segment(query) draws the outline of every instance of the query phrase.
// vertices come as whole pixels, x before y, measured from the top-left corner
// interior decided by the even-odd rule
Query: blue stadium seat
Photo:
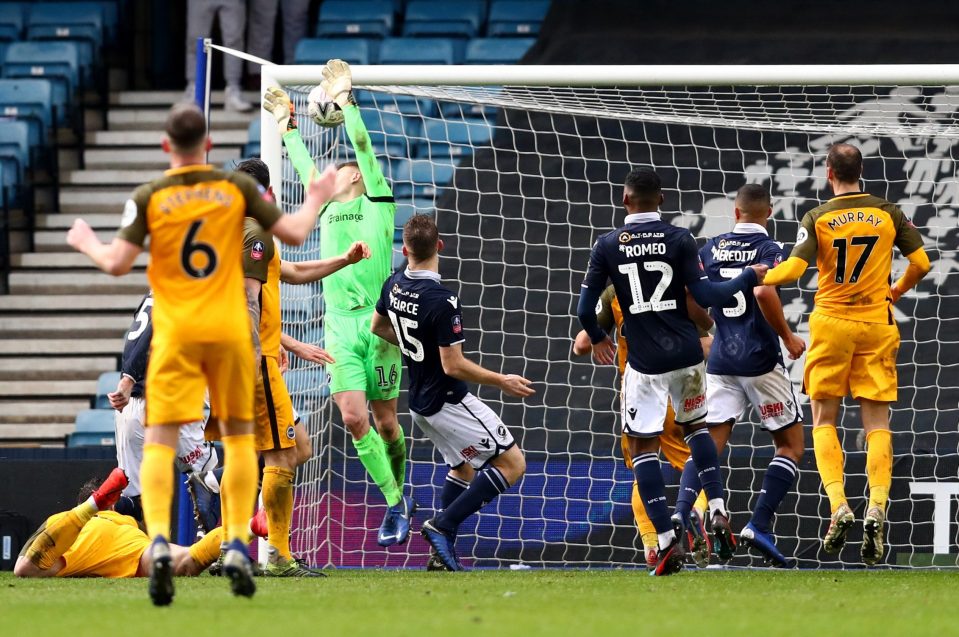
[[[423,134],[424,139],[417,144],[416,158],[441,158],[458,157],[471,154],[476,147],[488,145],[492,136],[493,130],[489,123],[480,119],[468,120],[430,120],[425,122]]]
[[[494,0],[490,8],[487,30],[488,36],[518,36],[525,37],[538,34],[543,20],[550,6],[549,0]]]
[[[466,47],[465,60],[466,64],[516,64],[526,52],[535,42],[535,38],[476,38],[468,42]]]
[[[394,6],[392,2],[373,0],[329,0],[321,4],[316,36],[324,37],[349,36],[354,37],[359,36],[383,38],[391,34],[394,26]]]
[[[31,153],[29,125],[25,122],[12,119],[0,120],[0,160],[9,166],[15,166],[19,180],[23,180],[30,165]]]
[[[367,65],[376,62],[376,41],[363,38],[304,38],[297,44],[294,59],[295,64],[325,64],[329,60],[335,58],[341,59],[351,64]]]
[[[85,70],[85,80],[92,80],[92,68],[94,61],[98,59],[104,38],[103,9],[97,2],[50,2],[31,5],[26,26],[27,40],[65,40],[77,42],[80,66]]]
[[[29,138],[31,146],[37,147],[46,142],[48,132],[53,123],[52,95],[53,91],[51,81],[44,79],[0,79],[0,114],[4,117],[19,119],[27,122],[30,127],[30,134]]]
[[[76,430],[68,436],[67,447],[86,446],[109,446],[115,444],[115,430],[114,409],[91,409],[78,412],[76,419]]]
[[[76,42],[58,41],[56,42],[17,42],[10,45],[3,63],[3,77],[14,78],[47,78],[54,82],[54,103],[58,105],[68,105],[79,82],[79,55]]]
[[[242,154],[244,158],[259,157],[261,153],[260,151],[261,129],[261,121],[259,117],[255,117],[250,123],[248,127],[248,139],[242,150]]]
[[[403,36],[440,36],[470,38],[477,36],[483,23],[486,3],[478,0],[468,0],[440,2],[416,0],[407,4],[404,22]]]
[[[438,112],[436,103],[432,100],[401,94],[393,94],[381,92],[362,90],[356,90],[354,93],[358,104],[362,107],[373,107],[381,111],[394,112],[422,117],[435,117]]]
[[[96,395],[94,401],[94,409],[111,409],[111,407],[107,394],[116,391],[120,379],[121,373],[117,371],[105,372],[99,376],[96,389]]]
[[[399,199],[426,198],[433,196],[444,186],[452,180],[455,168],[451,160],[435,161],[418,159],[399,162],[394,169],[392,177],[394,196]]]
[[[402,244],[402,228],[412,215],[417,214],[434,214],[434,210],[431,199],[427,198],[421,198],[417,200],[409,199],[397,200],[394,223],[395,227],[394,241]]]
[[[24,21],[24,5],[20,3],[2,3],[0,6],[0,40],[5,41],[15,41],[19,39],[23,31]]]
[[[379,55],[379,64],[458,64],[462,59],[463,41],[446,38],[386,38],[381,45]]]
[[[413,146],[420,135],[420,127],[417,119],[405,117],[399,113],[385,112],[379,112],[374,115],[368,116],[365,120],[371,140],[378,153],[382,153],[391,157],[409,157]]]

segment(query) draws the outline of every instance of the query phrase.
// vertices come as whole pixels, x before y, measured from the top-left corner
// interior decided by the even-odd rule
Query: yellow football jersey
[[[815,297],[815,311],[830,316],[871,323],[891,324],[893,319],[889,294],[893,245],[907,255],[922,247],[921,235],[897,206],[879,197],[863,193],[853,193],[836,197],[808,212],[803,219],[792,254],[810,264],[815,259],[819,271],[818,288]]]
[[[140,558],[150,545],[150,540],[133,518],[110,511],[101,511],[84,525],[75,541],[63,555],[65,566],[57,573],[57,577],[86,577],[95,576],[111,578],[136,577],[138,570]],[[48,518],[47,525],[51,524],[54,520],[67,513],[60,513]]]
[[[249,322],[246,308],[241,257],[244,217],[250,216],[269,229],[283,214],[275,205],[265,200],[256,182],[246,174],[218,170],[208,165],[191,165],[166,171],[162,177],[138,188],[125,206],[119,237],[142,247],[150,234],[150,261],[147,272],[155,300],[153,315],[155,340],[171,339],[179,342],[212,343],[241,339],[244,334],[249,334]]]
[[[281,339],[280,272],[281,260],[279,250],[276,248],[272,234],[264,230],[254,219],[248,218],[245,224],[244,249],[243,260],[245,277],[258,280],[262,283],[260,297],[260,318],[259,335],[263,356],[278,358]]]

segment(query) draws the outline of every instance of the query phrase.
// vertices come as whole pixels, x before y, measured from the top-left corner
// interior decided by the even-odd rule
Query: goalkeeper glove
[[[291,130],[297,129],[293,103],[288,94],[279,87],[269,87],[264,95],[263,104],[264,109],[272,114],[276,120],[281,136]]]
[[[351,71],[348,63],[338,59],[331,59],[322,70],[323,79],[320,84],[321,88],[336,104],[342,108],[348,105],[357,105],[352,92],[352,82]]]

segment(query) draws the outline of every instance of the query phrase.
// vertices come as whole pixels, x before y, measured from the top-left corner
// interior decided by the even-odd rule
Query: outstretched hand
[[[264,109],[272,114],[276,121],[278,130],[281,136],[290,130],[297,129],[294,112],[294,105],[288,94],[280,88],[275,86],[268,88],[264,95],[263,101],[262,105]]]
[[[351,70],[349,64],[342,60],[336,59],[330,59],[322,70],[323,80],[321,80],[320,85],[324,92],[337,104],[342,108],[351,103],[352,79]]]
[[[97,239],[95,231],[91,227],[84,219],[76,218],[66,237],[67,243],[76,250],[83,252],[83,248],[89,241]]]
[[[364,242],[356,240],[344,254],[345,257],[348,264],[354,264],[363,259],[369,259],[371,256],[371,251],[368,245]]]

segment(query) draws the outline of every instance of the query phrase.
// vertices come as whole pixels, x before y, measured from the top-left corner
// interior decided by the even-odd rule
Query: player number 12
[[[676,300],[663,301],[662,297],[673,279],[673,271],[671,266],[667,263],[659,261],[648,261],[643,263],[645,270],[651,272],[659,272],[663,275],[648,301],[646,301],[643,292],[637,263],[625,263],[618,266],[620,272],[627,275],[634,301],[626,310],[631,314],[638,314],[653,311],[662,311],[673,310],[677,308]]]

